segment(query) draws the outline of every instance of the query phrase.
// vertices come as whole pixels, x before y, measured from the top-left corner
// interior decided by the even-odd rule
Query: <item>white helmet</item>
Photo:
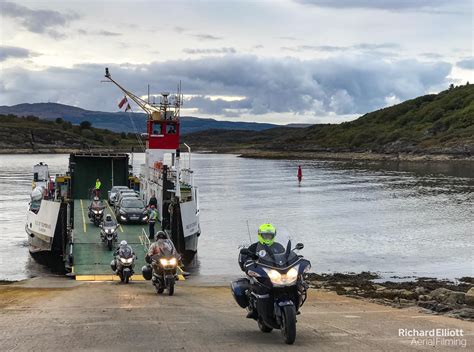
[[[127,246],[127,241],[123,240],[120,242],[120,246]]]

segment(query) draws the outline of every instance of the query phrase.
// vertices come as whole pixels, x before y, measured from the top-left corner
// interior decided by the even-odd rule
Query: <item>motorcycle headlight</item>
[[[168,260],[169,259],[163,258],[161,259],[160,260],[160,264],[163,266],[174,266],[178,263],[177,262],[176,258],[172,258]]]
[[[127,263],[127,259],[125,258],[120,257],[120,261],[123,263]]]
[[[125,264],[125,263],[129,264],[133,262],[133,257],[131,258],[126,259],[128,258],[122,258],[122,257],[120,258],[121,262]]]
[[[98,211],[99,214],[103,213],[103,209],[99,210]]]
[[[99,211],[97,210],[93,210],[94,215],[95,214],[99,214]]]
[[[298,276],[298,272],[299,266],[298,264],[297,266],[293,267],[288,270],[286,274],[282,274],[279,272],[273,269],[263,268],[267,274],[271,281],[273,285],[278,286],[287,286],[291,285],[295,283]]]
[[[110,229],[106,229],[106,233],[109,234],[113,233],[112,232],[112,230]]]

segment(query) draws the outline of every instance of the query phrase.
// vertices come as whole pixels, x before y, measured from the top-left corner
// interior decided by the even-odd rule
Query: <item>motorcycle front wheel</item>
[[[293,305],[287,306],[282,306],[282,320],[281,333],[284,340],[286,344],[293,344],[296,338],[296,311]]]
[[[265,333],[269,333],[274,329],[268,326],[259,318],[257,322],[258,324],[258,326],[261,332]]]
[[[169,296],[172,296],[174,294],[174,290],[175,284],[173,280],[172,283],[171,281],[168,287],[168,292]]]
[[[107,240],[107,246],[109,250],[112,250],[112,244],[113,246],[112,240]]]

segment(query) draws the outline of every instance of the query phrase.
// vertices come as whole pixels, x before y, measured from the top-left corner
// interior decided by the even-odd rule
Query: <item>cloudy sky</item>
[[[450,83],[463,84],[468,80],[474,83],[473,32],[473,0],[363,0],[175,1],[106,0],[98,1],[0,1],[1,10],[0,27],[0,105],[10,105],[28,102],[57,102],[93,110],[116,111],[121,94],[112,84],[100,83],[107,65],[115,79],[137,94],[144,96],[150,83],[152,93],[173,91],[180,80],[185,94],[184,114],[228,120],[286,123],[335,123],[352,119],[364,113],[427,93],[438,92],[447,88]]]

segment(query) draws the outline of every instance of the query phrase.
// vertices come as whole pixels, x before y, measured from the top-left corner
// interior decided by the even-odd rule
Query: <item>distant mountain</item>
[[[60,118],[73,124],[77,125],[86,120],[92,123],[92,127],[107,129],[116,132],[135,132],[132,121],[135,125],[138,132],[145,132],[146,126],[146,115],[142,113],[128,113],[120,112],[114,113],[95,111],[91,111],[71,106],[54,103],[34,103],[32,104],[20,104],[12,106],[0,106],[0,113],[5,115],[10,114],[18,116],[36,116],[43,119],[55,120],[56,118]],[[181,118],[181,131],[182,135],[211,129],[226,130],[243,130],[260,131],[271,128],[277,127],[277,125],[265,123],[242,122],[220,121],[208,118],[201,118],[185,116]]]
[[[365,152],[395,154],[399,153],[430,154],[474,155],[474,84],[456,87],[436,94],[421,96],[384,109],[368,113],[353,121],[337,124],[319,124],[304,128],[279,127],[262,131],[228,131],[216,130],[193,133],[184,137],[185,142],[193,145],[195,149],[243,153],[247,155],[259,152],[279,153],[350,152]]]

